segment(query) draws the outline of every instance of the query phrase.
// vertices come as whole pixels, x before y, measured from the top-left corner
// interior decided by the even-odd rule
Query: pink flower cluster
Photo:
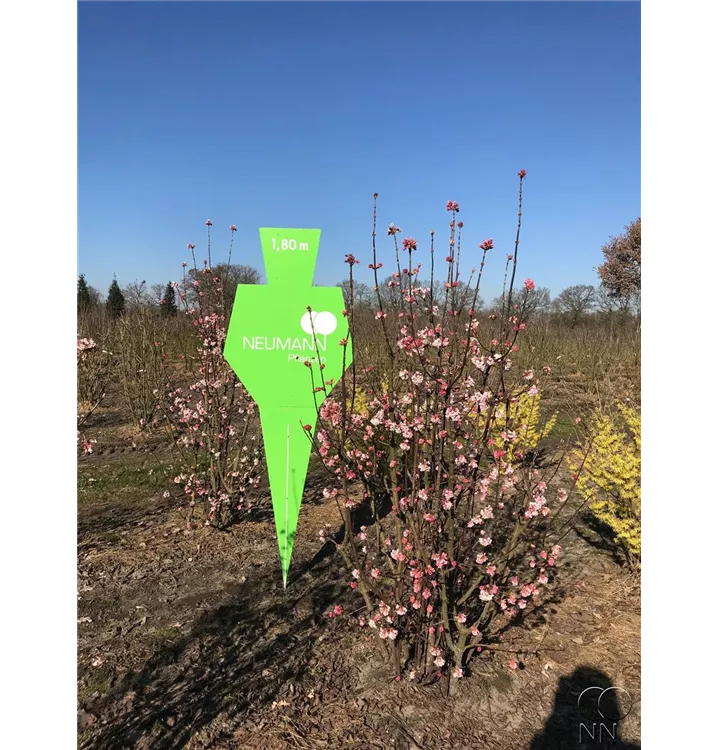
[[[91,338],[77,338],[77,356],[78,360],[85,360],[89,352],[96,350],[97,346],[96,342]]]

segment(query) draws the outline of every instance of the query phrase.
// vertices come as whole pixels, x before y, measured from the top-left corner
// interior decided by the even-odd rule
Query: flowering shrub
[[[187,277],[183,278],[179,295],[185,314],[190,318],[197,344],[196,371],[190,384],[178,382],[180,375],[167,370],[161,402],[161,408],[184,468],[173,480],[182,487],[187,499],[187,523],[189,528],[197,506],[202,505],[205,524],[223,527],[233,522],[244,507],[251,507],[246,498],[247,491],[260,483],[263,463],[257,408],[224,358],[223,351],[228,321],[222,312],[223,294],[221,279],[212,276],[212,267],[205,261],[202,271],[214,283],[208,287],[213,293],[199,292],[197,306],[190,307],[187,302]],[[211,224],[206,222],[208,233],[208,252]],[[193,259],[195,246],[189,245]]]
[[[112,356],[109,352],[102,350],[92,338],[77,336],[77,389],[78,411],[78,428],[86,422],[90,415],[101,403],[105,396],[112,372]]]
[[[573,456],[574,467],[583,462],[583,471],[577,482],[577,491],[588,501],[591,512],[614,532],[614,541],[622,550],[630,568],[640,567],[641,545],[641,420],[639,410],[618,402],[614,413],[594,412],[589,428],[587,447]]]
[[[117,323],[117,340],[119,387],[124,406],[138,428],[144,430],[151,426],[157,417],[159,406],[159,389],[164,378],[164,363],[163,346],[165,335],[165,324],[152,310],[140,309],[123,316]]]
[[[551,540],[550,519],[564,508],[569,493],[549,486],[552,479],[524,460],[527,450],[536,446],[551,424],[540,425],[538,379],[533,372],[513,373],[511,359],[524,326],[523,312],[535,285],[529,278],[518,292],[515,283],[521,217],[513,253],[508,256],[503,296],[504,314],[480,324],[475,309],[486,255],[493,247],[493,239],[481,242],[482,259],[465,284],[459,284],[462,222],[456,222],[460,204],[450,201],[446,206],[451,215],[446,274],[440,297],[435,290],[434,233],[429,246],[430,277],[427,285],[418,284],[420,264],[413,265],[419,242],[411,238],[398,242],[399,227],[390,224],[387,234],[393,239],[397,270],[387,284],[401,291],[397,304],[388,303],[378,279],[375,239],[373,262],[378,308],[375,316],[379,342],[362,365],[363,346],[355,347],[355,365],[320,408],[314,445],[325,466],[336,476],[336,483],[325,489],[325,495],[336,499],[344,519],[345,534],[338,550],[347,567],[351,587],[362,595],[366,609],[359,622],[389,644],[396,675],[425,681],[447,672],[461,678],[474,655],[494,642],[500,627],[530,611],[553,577],[562,548]],[[364,500],[356,501],[350,489],[359,482]],[[353,285],[352,267],[359,262],[351,255],[346,257]],[[524,174],[519,175],[519,211]],[[350,292],[349,318],[353,317]]]

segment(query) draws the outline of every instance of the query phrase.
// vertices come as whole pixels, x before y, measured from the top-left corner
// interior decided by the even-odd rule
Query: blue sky
[[[190,241],[204,258],[207,217],[213,221],[213,261],[225,257],[230,223],[239,226],[232,260],[263,270],[258,227],[317,227],[322,230],[315,284],[331,285],[346,277],[345,252],[360,258],[359,280],[370,281],[372,193],[379,192],[379,250],[386,267],[394,252],[384,229],[393,221],[419,242],[419,260],[428,259],[428,233],[436,229],[439,248],[445,248],[448,231],[447,199],[460,202],[464,231],[462,261],[481,257],[476,244],[491,236],[496,246],[481,294],[488,300],[500,291],[505,254],[512,251],[516,222],[517,170],[527,169],[519,274],[556,293],[570,284],[595,284],[602,244],[640,214],[640,4],[631,2],[224,3],[186,2],[80,2],[78,12],[78,272],[105,294],[114,273],[121,285],[137,279],[153,284],[179,278]]]

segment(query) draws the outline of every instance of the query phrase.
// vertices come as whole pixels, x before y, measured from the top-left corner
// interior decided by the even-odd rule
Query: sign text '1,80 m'
[[[279,241],[275,238],[272,238],[272,242],[273,250],[278,251],[309,251],[309,244],[306,242],[297,242],[297,240],[292,238],[289,239],[285,238]]]

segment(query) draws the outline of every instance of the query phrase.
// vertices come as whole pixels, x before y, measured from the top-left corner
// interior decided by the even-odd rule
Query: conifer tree
[[[168,282],[167,286],[166,286],[163,299],[161,305],[161,312],[164,317],[172,317],[176,315],[177,311],[175,292],[174,288],[171,282]]]
[[[108,290],[107,309],[111,316],[116,318],[121,316],[123,314],[125,307],[125,299],[115,277],[113,280]]]
[[[77,307],[78,313],[87,312],[91,307],[93,302],[84,274],[81,274],[78,279],[77,292]]]

